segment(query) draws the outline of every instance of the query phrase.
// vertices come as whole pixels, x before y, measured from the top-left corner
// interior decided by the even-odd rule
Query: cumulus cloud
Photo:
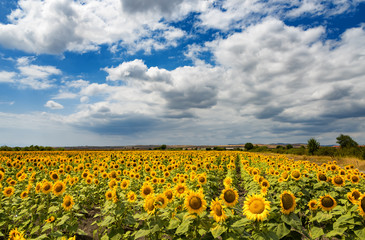
[[[16,75],[16,73],[14,72],[0,71],[0,83],[10,83],[14,82],[14,78]]]
[[[63,106],[63,105],[60,104],[52,100],[49,100],[44,106],[54,110],[61,109],[65,108]]]

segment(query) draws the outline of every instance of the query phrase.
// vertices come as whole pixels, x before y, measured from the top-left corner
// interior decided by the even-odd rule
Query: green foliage
[[[317,151],[320,147],[320,143],[314,138],[310,138],[308,141],[308,146],[307,144],[309,154],[313,155],[315,151]]]
[[[65,150],[62,148],[55,148],[47,146],[29,145],[31,146],[21,147],[10,147],[5,145],[0,147],[0,151],[56,151],[54,150],[60,151]]]
[[[245,144],[245,149],[248,151],[254,148],[254,145],[251,143],[249,142]]]
[[[342,135],[339,135],[336,139],[338,144],[340,144],[341,148],[347,148],[358,147],[358,143],[352,139],[349,135],[345,135],[341,134]]]

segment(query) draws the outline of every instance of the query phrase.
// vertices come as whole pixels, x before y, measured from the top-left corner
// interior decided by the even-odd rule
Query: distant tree
[[[320,143],[314,138],[310,138],[308,141],[308,146],[307,144],[308,150],[308,151],[311,155],[315,154],[313,153],[318,150],[320,146]]]
[[[251,143],[249,142],[244,145],[246,146],[244,146],[247,151],[253,149],[254,147],[255,146]]]
[[[286,145],[286,149],[290,149],[294,147],[292,146],[294,145],[288,144]]]
[[[340,143],[341,148],[347,148],[354,147],[358,147],[358,143],[351,138],[350,136],[341,134],[342,135],[339,135],[336,139],[338,140],[336,141],[339,145]]]
[[[168,147],[164,144],[162,145],[161,145],[160,149],[163,150],[164,150]]]

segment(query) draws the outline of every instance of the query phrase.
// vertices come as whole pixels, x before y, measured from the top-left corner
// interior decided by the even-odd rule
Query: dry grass
[[[365,160],[360,160],[356,158],[352,157],[340,157],[320,156],[313,156],[301,155],[285,154],[281,154],[280,155],[284,155],[286,156],[290,159],[314,162],[320,165],[323,163],[327,163],[331,161],[337,161],[337,164],[342,167],[352,164],[353,166],[361,171],[365,171]],[[279,154],[271,154],[271,153],[267,155],[279,155]]]

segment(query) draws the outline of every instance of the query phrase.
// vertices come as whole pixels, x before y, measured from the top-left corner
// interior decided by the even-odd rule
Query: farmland
[[[319,165],[311,161],[295,161],[283,155],[267,155],[237,151],[51,151],[49,152],[0,152],[0,238],[9,239],[180,239],[333,239],[362,239],[365,235],[365,175],[353,165],[339,166],[336,161],[328,161]]]

